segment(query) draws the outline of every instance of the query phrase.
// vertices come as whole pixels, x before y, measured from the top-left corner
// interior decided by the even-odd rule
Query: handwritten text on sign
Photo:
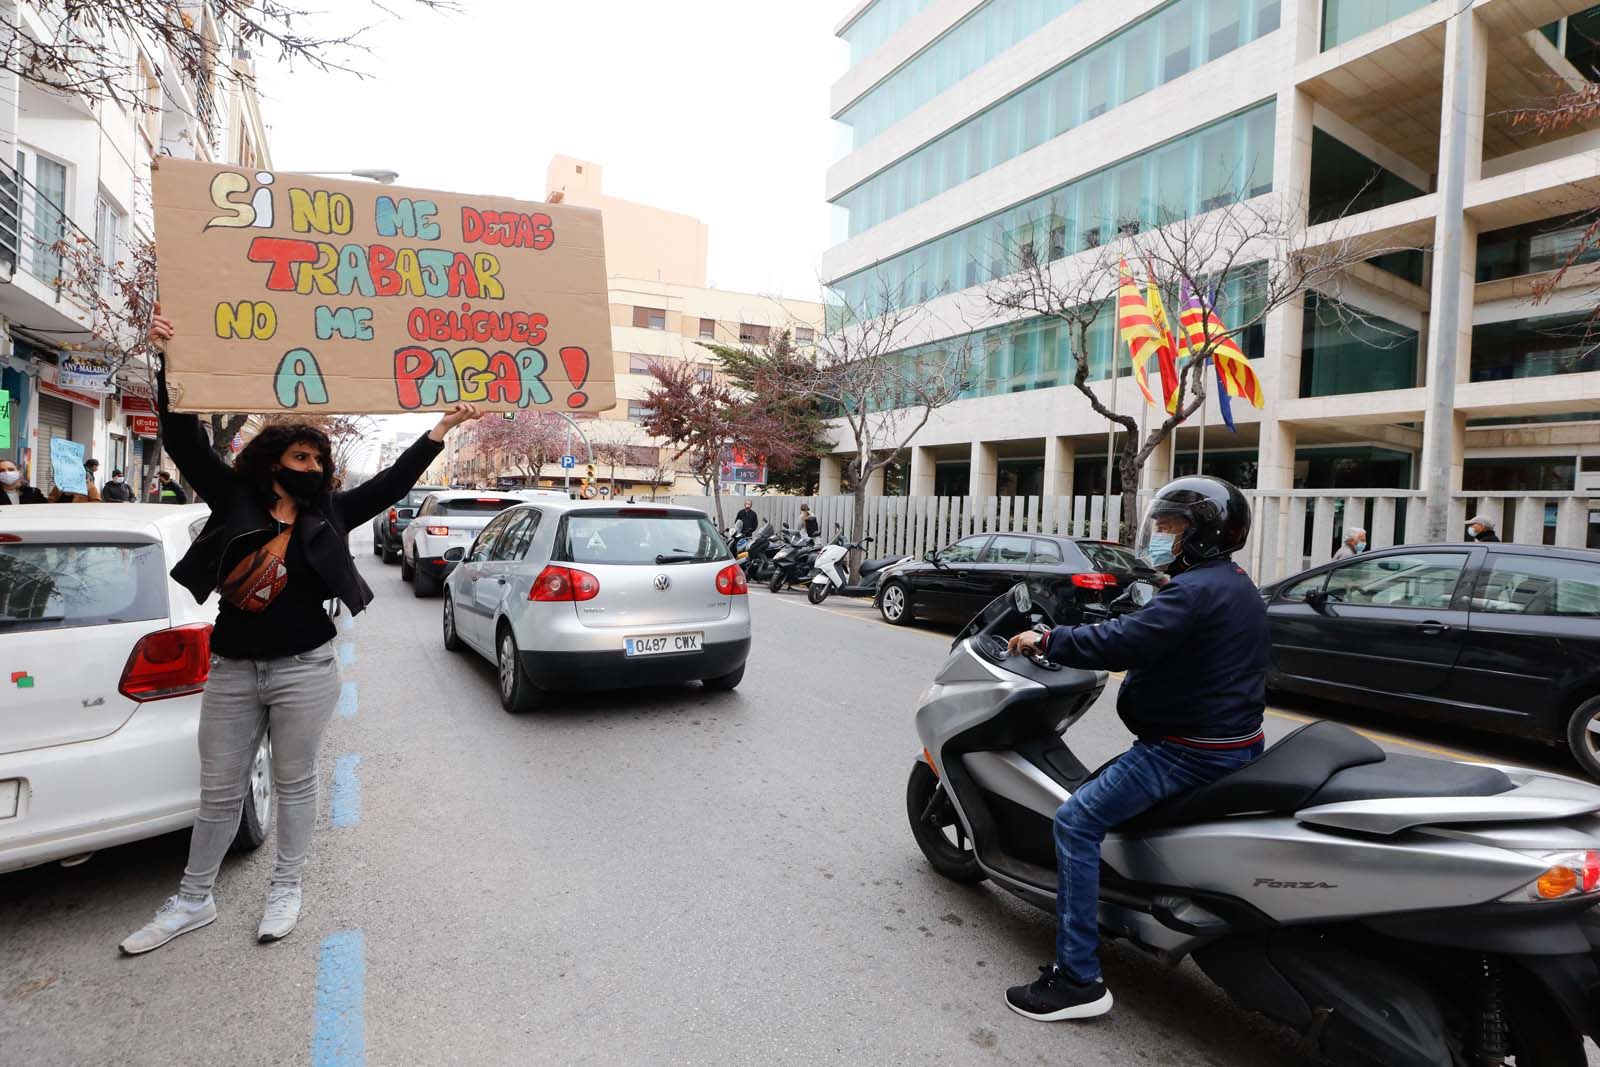
[[[186,410],[392,412],[437,408],[464,401],[506,411],[541,408],[595,411],[615,406],[600,215],[587,209],[419,191],[162,159],[155,179],[161,300],[178,333],[168,347],[168,380],[175,407]]]

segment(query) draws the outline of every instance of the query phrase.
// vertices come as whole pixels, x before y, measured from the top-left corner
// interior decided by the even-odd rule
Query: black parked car
[[[1600,779],[1600,551],[1497,543],[1412,545],[1374,551],[1317,568],[1265,588],[1272,643],[1269,687],[1457,725],[1567,745],[1586,772]]]
[[[966,623],[991,601],[1019,582],[1027,581],[1033,599],[1051,604],[1053,617],[1064,623],[1080,621],[1084,604],[1108,605],[1135,578],[1151,578],[1154,572],[1128,548],[1114,542],[1020,533],[987,533],[968,536],[941,550],[924,554],[922,561],[898,565],[885,574],[874,602],[885,620],[894,624],[910,623],[914,618]]]
[[[383,563],[397,563],[401,560],[402,532],[414,516],[417,508],[430,493],[441,491],[446,487],[418,485],[412,488],[405,497],[374,518],[372,525],[374,537],[374,555],[381,556]]]

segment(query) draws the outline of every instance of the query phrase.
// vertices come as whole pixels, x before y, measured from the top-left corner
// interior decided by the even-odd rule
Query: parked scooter
[[[1175,965],[1187,955],[1237,1003],[1298,1030],[1335,1064],[1447,1066],[1515,1064],[1576,1067],[1585,1063],[1584,1036],[1600,1034],[1600,829],[1600,788],[1543,772],[1388,754],[1362,735],[1332,722],[1312,722],[1274,744],[1258,760],[1201,788],[1166,801],[1107,836],[1102,849],[1101,929]],[[1107,676],[1007,652],[1008,637],[1052,621],[1021,583],[986,607],[959,635],[915,717],[923,751],[911,770],[906,803],[913,835],[935,871],[963,884],[988,880],[1032,905],[1054,912],[1057,880],[1051,818],[1090,774],[1061,737],[1094,705]],[[1138,600],[1148,602],[1152,589],[1136,582]]]
[[[747,583],[756,584],[765,582],[770,575],[772,555],[778,550],[778,535],[771,523],[767,522],[762,525],[751,538],[744,551],[738,554],[738,561],[746,576]]]
[[[863,551],[875,540],[869,537],[858,543],[844,544],[836,541],[822,549],[815,563],[815,571],[808,586],[808,599],[813,604],[820,604],[833,594],[851,597],[875,597],[884,572],[896,565],[914,558],[909,556],[896,556],[864,561],[860,566],[859,581],[850,583],[849,552]]]
[[[773,557],[773,570],[768,581],[768,589],[777,594],[790,586],[808,582],[813,574],[816,560],[823,546],[802,532],[797,531],[790,536],[789,543],[778,550]],[[838,534],[835,541],[842,543],[842,534]]]

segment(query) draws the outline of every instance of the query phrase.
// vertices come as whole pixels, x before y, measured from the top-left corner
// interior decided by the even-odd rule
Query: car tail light
[[[1071,579],[1076,587],[1092,590],[1101,590],[1119,585],[1117,579],[1113,574],[1089,572],[1074,574]]]
[[[551,564],[546,566],[534,582],[528,600],[538,602],[580,602],[594,599],[600,591],[598,579],[593,575],[583,571]]]
[[[427,534],[435,536],[447,536],[450,532],[449,526],[428,526],[425,528]]]
[[[671,513],[665,508],[623,508],[618,511],[619,517],[668,517]]]
[[[398,508],[391,507],[387,513],[387,522],[394,523],[398,521]]]
[[[741,567],[736,564],[723,568],[716,576],[716,587],[719,594],[727,596],[746,595],[748,591],[748,584],[744,573]]]
[[[209,674],[211,624],[196,623],[154,632],[141,637],[130,655],[119,682],[119,691],[132,700],[144,702],[197,693],[202,690]]]
[[[0,543],[20,543],[22,539],[19,535],[0,533]]]

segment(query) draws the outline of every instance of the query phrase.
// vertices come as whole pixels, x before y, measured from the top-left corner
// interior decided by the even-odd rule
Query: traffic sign
[[[560,466],[564,469],[571,469],[576,467],[576,460],[574,456],[570,455],[562,455],[560,462]]]

